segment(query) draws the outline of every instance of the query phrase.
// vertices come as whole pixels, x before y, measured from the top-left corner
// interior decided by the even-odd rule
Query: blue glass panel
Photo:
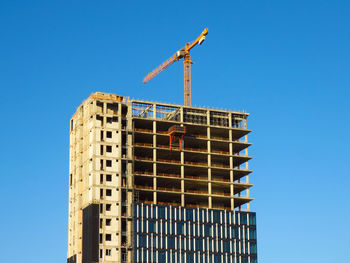
[[[249,229],[249,239],[256,239],[256,229],[250,228]]]
[[[256,214],[255,213],[251,213],[250,215],[249,213],[249,224],[252,225],[256,225]]]
[[[257,248],[256,243],[254,243],[250,242],[250,253],[252,254],[256,254],[257,252]]]
[[[215,211],[217,210],[213,211],[213,222],[218,223],[220,223],[220,211]]]
[[[247,224],[247,214],[243,213],[242,212],[241,217],[240,224]]]
[[[158,217],[162,219],[165,219],[165,208],[163,207],[158,207]]]
[[[191,209],[186,209],[186,221],[192,221],[193,219],[193,210]]]

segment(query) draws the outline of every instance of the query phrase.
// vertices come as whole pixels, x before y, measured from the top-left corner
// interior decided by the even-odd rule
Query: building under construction
[[[118,262],[167,262],[171,263],[210,262],[257,263],[255,212],[250,212],[249,202],[253,200],[250,196],[249,169],[248,143],[247,135],[250,131],[247,127],[248,113],[186,106],[129,99],[109,93],[94,93],[78,107],[70,122],[69,212],[68,249],[67,263]]]

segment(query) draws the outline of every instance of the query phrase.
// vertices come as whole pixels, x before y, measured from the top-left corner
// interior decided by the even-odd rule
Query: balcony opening
[[[110,114],[116,114],[118,110],[118,104],[116,103],[110,104],[112,103],[107,103],[107,112]]]

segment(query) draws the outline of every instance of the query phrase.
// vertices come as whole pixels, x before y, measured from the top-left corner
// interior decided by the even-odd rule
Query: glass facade
[[[256,226],[256,214],[252,212],[233,211],[208,209],[145,204],[136,203],[134,207],[134,256],[135,262],[151,262],[186,263],[193,262],[214,263],[218,262],[247,263],[257,263]]]

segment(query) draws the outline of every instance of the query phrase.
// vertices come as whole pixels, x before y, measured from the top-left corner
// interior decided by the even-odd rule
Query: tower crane
[[[176,52],[176,53],[163,63],[151,72],[144,78],[143,83],[144,84],[146,83],[156,76],[176,61],[180,60],[180,59],[184,58],[184,106],[191,106],[191,64],[193,64],[191,60],[190,54],[190,50],[198,44],[201,45],[205,39],[208,32],[208,28],[205,28],[202,33],[198,36],[196,40],[191,43],[186,43],[184,48],[182,48]]]

